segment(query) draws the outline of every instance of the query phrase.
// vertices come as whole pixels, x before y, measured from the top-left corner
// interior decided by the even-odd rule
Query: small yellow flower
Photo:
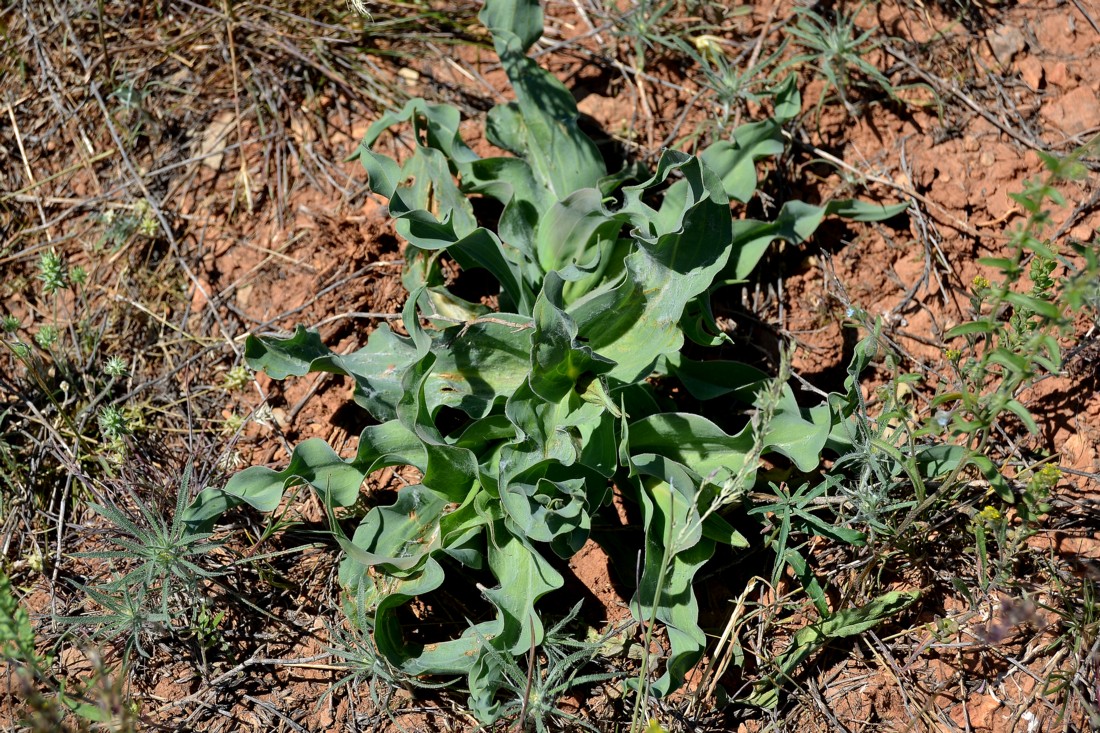
[[[139,233],[147,238],[151,238],[155,237],[159,230],[159,226],[157,220],[150,215],[141,219],[138,228]]]
[[[988,524],[991,524],[1001,519],[1002,515],[1000,511],[993,506],[987,505],[977,515],[979,519]]]
[[[1047,463],[1037,472],[1033,474],[1028,484],[1033,488],[1048,494],[1057,484],[1061,478],[1062,472],[1058,466],[1051,463]]]
[[[721,56],[725,56],[725,51],[722,46],[722,40],[715,36],[707,34],[702,34],[694,38],[694,44],[699,52],[704,58],[712,61]]]
[[[972,281],[972,290],[978,291],[986,289],[990,287],[990,281],[982,275],[976,275]]]

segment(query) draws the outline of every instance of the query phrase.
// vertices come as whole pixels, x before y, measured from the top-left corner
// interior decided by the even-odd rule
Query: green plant
[[[370,606],[365,597],[365,586],[361,583],[343,605],[346,626],[325,622],[331,644],[327,650],[338,660],[335,666],[342,675],[326,692],[318,702],[322,702],[338,689],[345,686],[357,689],[366,686],[372,701],[377,708],[390,713],[393,696],[399,689],[438,689],[448,686],[404,673],[380,652],[372,636],[373,618]]]
[[[1044,180],[1028,183],[1024,192],[1013,196],[1029,216],[1010,236],[1008,257],[984,258],[978,262],[1001,272],[997,283],[977,275],[971,284],[971,319],[947,331],[944,339],[959,345],[946,348],[947,378],[939,382],[925,412],[920,414],[902,394],[911,394],[923,375],[900,373],[898,358],[862,309],[850,307],[847,314],[869,331],[857,348],[846,383],[848,398],[832,397],[834,408],[849,417],[830,438],[830,448],[839,455],[832,468],[835,476],[858,476],[858,482],[843,490],[856,512],[857,524],[886,535],[901,534],[938,501],[963,491],[961,475],[976,470],[1005,505],[1012,505],[1025,534],[1047,509],[1046,500],[1057,477],[1056,466],[1007,466],[995,460],[996,437],[1013,431],[1013,421],[1034,435],[1039,427],[1019,396],[1044,376],[1058,373],[1061,359],[1058,338],[1072,324],[1072,312],[1087,306],[1100,269],[1094,248],[1080,247],[1083,268],[1063,258],[1041,236],[1051,217],[1046,202],[1065,203],[1056,187],[1057,182],[1083,174],[1079,160],[1091,148],[1087,146],[1064,158],[1042,156],[1049,173]],[[881,352],[891,379],[876,393],[882,405],[874,417],[860,389],[854,389],[861,373],[877,352]],[[1002,518],[998,508],[992,506],[984,519],[972,525],[979,539]],[[883,517],[905,510],[904,520],[887,524]],[[1021,293],[1026,262],[1030,262],[1030,285]],[[896,498],[902,486],[912,491],[908,498]],[[1063,277],[1053,276],[1058,266],[1065,267]]]
[[[1060,619],[1055,638],[1048,643],[1047,650],[1067,654],[1068,664],[1059,666],[1044,682],[1043,694],[1057,697],[1059,701],[1059,718],[1066,720],[1087,720],[1091,729],[1100,728],[1100,691],[1096,686],[1100,664],[1100,584],[1095,576],[1088,574],[1081,577],[1065,568],[1052,568],[1049,586],[1052,592],[1049,598],[1036,598],[1036,604]]]
[[[646,70],[646,57],[659,49],[671,50],[677,48],[678,32],[672,32],[665,20],[665,16],[676,7],[678,0],[634,0],[633,6],[614,20],[614,32],[633,51],[633,66],[640,71]]]
[[[235,391],[242,389],[251,382],[252,378],[251,373],[247,367],[242,364],[234,367],[227,372],[224,379],[223,385],[226,390]]]
[[[0,571],[0,657],[14,674],[16,685],[22,692],[21,696],[28,718],[22,722],[33,730],[59,730],[66,715],[70,711],[86,721],[104,721],[108,717],[103,707],[85,700],[86,695],[66,691],[64,687],[56,688],[48,673],[54,662],[53,656],[39,654],[34,628],[28,614],[15,597],[10,580],[6,573]]]
[[[785,42],[761,59],[734,57],[728,54],[725,48],[709,35],[698,35],[691,44],[681,38],[676,38],[676,46],[689,59],[693,61],[699,74],[697,82],[706,92],[704,99],[713,105],[714,112],[713,119],[718,133],[723,134],[746,107],[747,103],[775,96],[775,91],[767,88],[773,84],[773,73],[778,59],[785,49]]]
[[[106,640],[124,639],[124,659],[133,651],[148,657],[141,640],[147,635],[173,633],[176,627],[201,639],[204,628],[209,633],[211,624],[217,626],[203,583],[220,575],[197,564],[202,557],[221,547],[222,542],[212,541],[210,533],[194,533],[185,522],[185,511],[191,498],[192,465],[188,464],[183,471],[176,493],[174,511],[170,521],[165,520],[155,509],[142,501],[131,490],[130,495],[139,512],[135,519],[113,504],[88,503],[88,508],[109,522],[112,534],[110,541],[120,549],[78,553],[79,557],[120,563],[126,570],[106,582],[76,585],[103,611],[97,614],[58,617],[59,622],[94,629],[96,636]]]
[[[129,431],[126,419],[121,410],[113,405],[108,405],[100,410],[97,418],[101,434],[109,441],[113,443],[120,441]]]
[[[39,279],[42,283],[42,290],[48,296],[54,295],[67,287],[67,271],[61,256],[53,249],[42,251],[39,261]]]
[[[1066,202],[1055,186],[1055,182],[1084,173],[1075,156],[1064,159],[1041,155],[1049,173],[1043,181],[1029,182],[1024,192],[1011,196],[1029,214],[1026,222],[1011,234],[1008,258],[982,258],[978,263],[998,269],[1002,278],[994,284],[980,275],[973,280],[971,303],[975,318],[948,331],[947,339],[965,339],[965,347],[951,351],[949,360],[958,390],[944,390],[933,402],[932,407],[950,406],[950,431],[968,438],[968,444],[975,447],[987,444],[992,431],[1007,412],[1013,414],[1034,434],[1038,426],[1015,396],[1042,374],[1056,374],[1060,367],[1060,351],[1056,335],[1068,325],[1067,303],[1059,302],[1051,274],[1057,263],[1057,252],[1040,237],[1050,218],[1047,201],[1062,205]],[[1019,292],[1017,286],[1023,277],[1025,260],[1031,258],[1031,285],[1027,293]],[[1002,485],[1002,498],[1009,498]]]
[[[855,12],[848,14],[838,10],[822,14],[809,7],[798,5],[794,6],[795,22],[785,27],[786,34],[805,50],[782,64],[779,70],[808,63],[835,93],[848,112],[854,116],[857,112],[855,92],[859,90],[872,90],[885,93],[891,101],[901,101],[898,92],[919,87],[927,89],[927,85],[895,85],[873,64],[865,58],[882,44],[874,36],[879,29],[875,27],[860,32],[856,24],[856,18],[863,6],[862,2]],[[827,95],[822,94],[817,106],[818,116]]]
[[[134,651],[143,658],[151,657],[146,645],[149,639],[162,637],[170,631],[173,618],[168,613],[153,610],[156,604],[149,604],[145,589],[123,583],[124,575],[95,586],[74,583],[75,587],[99,607],[99,612],[76,616],[57,616],[56,621],[61,624],[90,629],[94,637],[103,642],[110,643],[121,641],[122,647],[121,659],[128,664]]]
[[[22,323],[12,315],[4,317],[3,330],[10,337],[1,341],[14,358],[14,366],[5,382],[6,389],[34,408],[29,420],[40,423],[46,418],[57,423],[43,430],[50,440],[62,437],[71,444],[67,451],[82,461],[92,458],[102,446],[115,453],[123,451],[121,437],[137,426],[126,417],[126,406],[108,402],[128,370],[127,360],[117,355],[101,359],[102,336],[107,331],[110,315],[98,323],[86,314],[92,310],[87,291],[88,273],[83,267],[68,264],[64,256],[51,249],[39,254],[36,279],[41,284],[36,298],[43,307],[36,308],[38,324],[32,331],[32,343],[18,339]],[[10,449],[16,454],[25,448],[11,444]]]
[[[489,112],[485,136],[512,156],[481,159],[461,140],[457,110],[416,100],[372,125],[359,151],[373,191],[387,198],[398,232],[408,242],[403,280],[410,293],[401,321],[407,337],[382,324],[361,351],[333,354],[315,333],[299,327],[292,337],[251,336],[246,343],[247,364],[277,379],[320,370],[352,376],[356,402],[378,422],[361,432],[357,454],[345,461],[320,439],[298,444],[284,471],[253,467],[200,494],[185,515],[196,531],[206,531],[223,512],[241,504],[272,512],[290,486],[308,484],[329,507],[356,505],[364,477],[386,466],[412,465],[421,471],[421,482],[400,489],[395,504],[371,508],[350,539],[331,526],[345,555],[339,577],[366,613],[378,655],[405,676],[466,674],[476,709],[489,716],[506,681],[500,657],[524,658],[547,640],[538,601],[564,584],[551,556],[569,557],[579,550],[606,509],[612,481],[641,507],[645,542],[640,584],[630,605],[637,621],[665,630],[670,650],[661,677],[640,679],[639,688],[661,696],[678,687],[706,646],[691,581],[719,544],[747,544],[717,509],[740,502],[765,453],[781,454],[805,471],[814,470],[835,418],[827,404],[803,410],[789,387],[740,362],[691,359],[680,351],[689,339],[702,350],[728,341],[709,314],[712,291],[745,279],[774,239],[803,242],[829,213],[876,220],[904,210],[838,200],[819,207],[789,200],[771,222],[731,217],[730,202],[748,202],[756,188],[755,160],[783,151],[782,123],[797,114],[801,104],[791,82],[776,89],[776,118],[750,124],[695,156],[665,150],[652,176],[628,186],[628,174],[608,174],[594,144],[577,129],[575,103],[566,88],[526,55],[543,30],[541,12],[535,0],[488,0],[481,13],[517,98]],[[488,571],[498,585],[479,586],[495,617],[472,625],[456,638],[411,642],[401,625],[397,609],[455,576]],[[715,420],[684,410],[662,395],[662,387],[677,388],[701,402],[731,400],[769,415],[767,420],[731,419],[727,406]],[[457,296],[442,274],[447,259],[468,271],[483,269],[497,284],[476,301]],[[402,165],[372,150],[382,133],[398,124],[411,126],[413,151]],[[471,201],[473,197],[491,197],[503,207],[495,229],[479,225]]]
[[[126,375],[128,370],[127,362],[124,358],[117,356],[111,356],[104,362],[103,371],[108,377],[116,378],[120,378]]]
[[[1062,159],[1043,156],[1049,174],[1014,197],[1029,216],[1011,235],[1008,257],[981,260],[1000,274],[995,283],[980,275],[972,281],[971,319],[945,333],[947,378],[938,382],[925,410],[916,406],[923,375],[902,373],[899,358],[863,309],[851,305],[846,314],[868,331],[856,347],[843,394],[829,396],[834,410],[847,418],[837,422],[825,448],[837,456],[822,483],[773,487],[770,501],[749,511],[769,519],[767,541],[776,553],[772,584],[787,564],[822,617],[774,660],[772,675],[755,687],[753,700],[777,703],[776,685],[830,635],[822,633],[838,614],[829,612],[821,582],[792,540],[793,533],[822,536],[845,543],[869,546],[862,556],[874,558],[844,592],[866,597],[876,575],[885,572],[886,558],[899,558],[927,544],[918,536],[936,525],[938,544],[973,548],[972,578],[952,577],[954,588],[972,604],[1021,586],[1026,558],[1035,554],[1029,543],[1051,508],[1051,495],[1062,474],[1049,458],[1033,461],[1003,451],[1004,441],[1038,428],[1021,397],[1031,385],[1060,369],[1059,337],[1065,334],[1079,308],[1090,308],[1099,270],[1096,244],[1077,247],[1078,262],[1060,256],[1043,234],[1050,221],[1048,203],[1064,204],[1055,184],[1084,173],[1078,160],[1092,148],[1091,144]],[[886,619],[913,600],[887,593],[845,614],[869,608],[860,623]],[[879,361],[888,377],[874,392],[875,406],[859,387],[860,376],[872,361]],[[831,496],[841,501],[814,501]]]
[[[151,206],[142,198],[133,205],[109,209],[99,216],[99,222],[105,226],[98,244],[99,247],[107,246],[112,250],[118,250],[136,235],[151,239],[156,238],[160,230]]]
[[[581,673],[602,655],[605,643],[621,630],[614,629],[590,639],[576,639],[566,630],[579,613],[581,606],[580,601],[565,616],[546,631],[543,641],[539,646],[532,645],[527,654],[524,666],[513,655],[497,649],[491,644],[485,644],[486,654],[482,656],[473,674],[485,678],[485,683],[473,685],[484,694],[471,698],[471,707],[479,719],[488,722],[504,719],[514,720],[518,729],[527,730],[533,726],[538,733],[545,733],[551,729],[548,721],[555,719],[573,729],[598,730],[581,719],[560,709],[559,701],[562,696],[583,686],[610,680],[619,675],[613,672]]]
[[[920,591],[891,591],[860,606],[822,613],[821,619],[798,630],[786,649],[768,661],[765,675],[754,687],[748,702],[762,707],[771,708],[778,704],[780,689],[790,678],[798,666],[812,654],[832,640],[855,636],[871,629],[888,619],[896,616],[920,596]]]
[[[10,580],[6,573],[0,572],[0,656],[6,662],[22,665],[36,671],[47,668],[51,662],[41,657],[36,650],[34,630],[26,610],[22,608],[12,591]]]
[[[47,324],[40,327],[35,333],[34,340],[39,346],[48,351],[53,349],[57,343],[59,338],[59,330],[54,324]]]
[[[780,703],[780,691],[799,665],[831,640],[861,633],[900,613],[920,596],[920,591],[883,593],[859,605],[830,603],[828,594],[830,579],[817,572],[804,550],[814,538],[825,538],[831,547],[864,547],[879,531],[889,532],[883,518],[913,503],[894,498],[909,476],[918,476],[915,461],[904,456],[905,446],[899,451],[894,433],[896,400],[886,396],[882,413],[874,420],[869,417],[858,379],[878,345],[877,331],[856,346],[844,393],[829,395],[837,415],[850,415],[837,423],[825,448],[834,451],[843,445],[829,472],[822,476],[799,477],[781,484],[771,483],[770,494],[752,494],[758,503],[747,512],[764,522],[765,545],[774,555],[768,586],[775,589],[789,569],[814,607],[801,613],[816,613],[817,619],[797,632],[786,648],[774,655],[757,658],[763,672],[747,698],[748,703],[772,709]],[[851,481],[853,468],[858,475],[858,482]],[[903,378],[890,385],[905,384]]]
[[[1085,173],[1078,159],[1088,152],[1087,146],[1064,158],[1041,155],[1049,173],[1043,181],[1029,182],[1023,192],[1012,196],[1028,214],[1027,221],[1011,233],[1008,257],[980,259],[980,264],[997,269],[1002,278],[994,283],[979,275],[972,281],[972,319],[949,330],[944,338],[963,343],[946,351],[950,380],[940,387],[930,403],[936,417],[914,433],[918,437],[946,432],[956,443],[936,445],[940,462],[954,466],[953,477],[969,464],[976,467],[1005,504],[1014,504],[1026,524],[1040,515],[1049,483],[1040,471],[1018,489],[1005,476],[1005,470],[989,457],[996,436],[1006,430],[1007,420],[1017,420],[1030,434],[1038,433],[1038,426],[1029,411],[1019,400],[1019,395],[1045,375],[1057,374],[1062,364],[1058,337],[1072,324],[1072,312],[1085,303],[1086,284],[1100,275],[1095,258],[1086,258],[1085,270],[1078,271],[1065,261],[1067,276],[1059,281],[1051,276],[1058,263],[1057,251],[1041,236],[1051,217],[1046,202],[1065,203],[1055,184]],[[1020,292],[1026,261],[1030,260],[1031,283],[1026,292]]]

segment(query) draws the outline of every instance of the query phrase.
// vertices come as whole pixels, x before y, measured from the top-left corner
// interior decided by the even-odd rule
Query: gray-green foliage
[[[578,602],[567,614],[546,631],[541,644],[531,647],[523,660],[488,643],[473,672],[473,676],[485,678],[487,683],[476,687],[489,693],[484,699],[473,701],[472,708],[489,713],[485,717],[493,719],[507,718],[515,720],[525,730],[533,729],[541,733],[550,730],[548,722],[553,719],[574,729],[597,730],[583,720],[563,711],[558,704],[561,697],[580,686],[606,681],[618,675],[611,672],[585,670],[603,654],[604,647],[616,630],[584,639],[575,638],[568,627],[579,613],[582,603]]]
[[[379,423],[362,430],[357,455],[345,460],[320,439],[298,444],[285,470],[249,467],[220,488],[204,491],[187,512],[197,530],[240,503],[271,512],[291,485],[309,484],[329,506],[353,506],[366,476],[386,466],[412,465],[422,473],[421,482],[401,489],[394,504],[371,509],[350,539],[334,530],[345,555],[339,578],[367,610],[377,652],[402,675],[467,675],[473,711],[485,722],[502,715],[498,695],[509,683],[496,673],[501,655],[520,657],[546,641],[538,600],[564,585],[551,555],[566,559],[581,548],[614,483],[641,506],[646,538],[641,582],[630,605],[638,620],[659,620],[671,646],[663,676],[651,685],[657,695],[677,688],[705,648],[691,581],[719,544],[741,546],[746,540],[710,506],[728,501],[753,482],[760,453],[779,452],[803,470],[813,470],[834,422],[829,406],[801,410],[788,386],[781,387],[768,425],[740,427],[732,433],[701,414],[679,412],[653,389],[653,380],[679,384],[697,400],[736,397],[750,410],[768,385],[767,374],[737,362],[692,360],[680,353],[686,337],[712,347],[725,339],[710,316],[711,291],[748,275],[772,240],[803,241],[829,212],[871,219],[900,212],[846,201],[820,206],[788,201],[772,222],[731,218],[730,201],[749,201],[756,188],[755,160],[783,151],[781,124],[800,109],[793,84],[779,88],[776,118],[744,126],[697,157],[666,149],[647,180],[623,187],[624,177],[608,174],[596,147],[576,126],[577,109],[567,89],[525,53],[542,33],[542,13],[536,0],[488,0],[481,13],[515,92],[515,101],[490,111],[485,135],[511,157],[480,158],[460,137],[458,111],[416,99],[371,127],[359,152],[373,191],[387,197],[399,234],[407,240],[405,336],[382,324],[362,350],[343,355],[330,352],[316,333],[300,327],[291,338],[249,337],[247,363],[277,379],[318,370],[351,376],[355,401]],[[435,590],[457,566],[490,572],[499,585],[481,588],[496,617],[471,625],[461,636],[431,644],[407,643],[396,611],[412,598]],[[461,299],[446,286],[439,262],[445,254],[465,270],[484,269],[499,283],[498,309]],[[398,123],[411,126],[415,149],[402,165],[372,150],[380,134]],[[495,230],[480,225],[469,199],[478,196],[494,199],[503,207]]]
[[[866,57],[882,46],[881,29],[876,27],[861,31],[855,20],[867,3],[863,2],[851,13],[843,12],[839,3],[836,10],[817,12],[811,7],[796,5],[793,10],[797,21],[784,27],[785,33],[801,51],[780,65],[779,70],[807,64],[813,68],[817,77],[826,81],[828,90],[833,90],[850,114],[857,114],[860,93],[885,94],[888,99],[895,102],[923,104],[915,100],[911,102],[902,98],[901,93],[920,88],[939,106],[933,90],[925,84],[895,84]],[[817,105],[818,117],[827,95],[823,93]]]
[[[793,58],[788,64],[809,63],[813,65],[818,76],[825,79],[831,88],[835,90],[843,104],[851,111],[853,106],[850,96],[852,86],[876,86],[894,99],[894,88],[886,77],[872,64],[864,58],[864,54],[874,50],[879,43],[872,38],[878,29],[872,29],[860,32],[854,21],[858,12],[847,15],[839,11],[830,20],[808,7],[796,6],[797,21],[785,30],[806,52]]]
[[[222,543],[211,540],[211,534],[192,532],[185,520],[185,511],[191,498],[192,467],[188,465],[183,472],[175,499],[175,508],[171,520],[166,520],[152,507],[133,496],[139,516],[132,517],[115,505],[90,503],[89,508],[108,522],[112,532],[111,541],[118,549],[80,553],[80,557],[108,561],[119,566],[111,579],[97,584],[77,584],[87,597],[95,603],[99,610],[86,615],[57,617],[61,623],[90,629],[101,639],[122,642],[126,656],[135,651],[142,656],[149,656],[143,642],[146,637],[169,633],[182,623],[189,627],[206,612],[209,601],[203,589],[203,583],[218,576],[217,572],[205,569],[198,564],[203,556],[220,547]]]
[[[34,630],[28,614],[15,597],[12,591],[10,580],[6,573],[0,571],[0,657],[6,662],[30,667],[35,670],[43,669],[49,666],[49,661],[41,657],[36,650]]]
[[[0,570],[0,657],[14,679],[9,678],[8,684],[18,690],[15,699],[23,707],[16,707],[17,712],[28,714],[28,718],[19,722],[31,730],[58,730],[68,710],[86,720],[101,722],[105,720],[105,711],[96,705],[84,700],[80,690],[75,691],[55,688],[49,672],[54,660],[51,654],[43,655],[38,652],[34,626],[29,615],[16,598],[8,575]]]

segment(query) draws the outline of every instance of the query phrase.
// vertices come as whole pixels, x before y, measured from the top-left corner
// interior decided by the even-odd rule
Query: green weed
[[[671,27],[664,18],[677,6],[677,0],[634,0],[634,6],[614,20],[615,33],[623,43],[629,47],[634,55],[632,60],[635,70],[644,71],[647,66],[647,57],[661,51],[666,52],[676,49],[680,31]]]
[[[841,10],[817,12],[813,7],[795,5],[795,22],[785,26],[785,34],[804,51],[780,64],[779,71],[795,66],[808,65],[813,68],[816,76],[824,80],[828,89],[834,92],[850,115],[859,115],[861,94],[884,94],[892,102],[905,102],[900,95],[905,91],[921,88],[936,96],[926,84],[908,84],[896,85],[866,58],[880,47],[882,39],[876,37],[878,27],[861,31],[856,24],[856,18],[865,4],[861,4],[853,13],[847,14]],[[818,118],[828,95],[823,93],[818,101],[816,114]]]
[[[519,660],[546,648],[548,632],[539,616],[540,599],[565,583],[549,557],[569,558],[582,547],[610,501],[612,481],[640,506],[645,536],[640,582],[630,605],[636,621],[665,632],[670,650],[658,677],[641,674],[638,688],[662,697],[678,687],[706,648],[691,582],[719,544],[742,548],[748,543],[722,515],[754,482],[761,456],[777,453],[807,472],[815,469],[836,417],[829,405],[801,408],[789,386],[743,363],[689,358],[680,351],[689,340],[704,350],[728,341],[709,312],[712,291],[746,277],[774,239],[802,242],[830,213],[876,221],[905,209],[838,200],[819,207],[789,200],[771,222],[731,216],[731,203],[751,200],[757,186],[755,161],[784,150],[782,127],[801,107],[792,82],[776,87],[776,118],[743,126],[696,156],[665,150],[653,174],[630,186],[629,172],[609,173],[596,147],[576,126],[577,106],[566,88],[526,54],[542,32],[542,14],[535,0],[490,0],[480,12],[517,98],[490,111],[485,136],[511,156],[481,159],[461,139],[457,109],[416,100],[372,125],[359,151],[372,190],[388,199],[397,231],[407,242],[403,281],[410,294],[401,320],[406,336],[383,324],[372,333],[366,347],[350,355],[335,354],[311,331],[299,327],[292,337],[252,336],[246,343],[246,363],[276,379],[322,370],[352,376],[356,401],[377,423],[361,432],[357,455],[345,460],[319,439],[299,444],[284,471],[252,467],[200,495],[184,515],[196,531],[206,531],[226,510],[243,503],[269,513],[290,486],[308,484],[328,507],[354,506],[366,476],[386,466],[414,465],[423,479],[399,491],[395,504],[371,508],[350,539],[331,523],[344,557],[339,579],[364,608],[379,658],[406,677],[465,675],[481,719],[498,715],[496,691],[516,686]],[[498,585],[480,588],[495,615],[438,644],[410,644],[396,611],[411,599],[439,588],[454,565],[491,573]],[[700,401],[734,399],[761,418],[736,421],[679,410],[654,389],[654,384],[675,385]],[[442,273],[448,258],[467,271],[482,270],[496,283],[481,299],[459,297]],[[394,127],[412,130],[413,153],[401,164],[373,150],[381,134]],[[495,199],[503,208],[495,228],[481,225],[470,200],[477,196]],[[543,669],[540,715],[554,715],[549,699],[570,675]],[[575,667],[584,655],[579,650],[562,669]]]
[[[223,545],[207,533],[193,533],[185,522],[185,511],[191,499],[192,467],[190,463],[184,470],[178,486],[171,520],[167,520],[131,492],[130,496],[138,511],[137,517],[132,517],[114,504],[88,503],[89,509],[107,521],[110,528],[110,542],[120,549],[77,553],[77,557],[107,561],[122,568],[119,574],[104,582],[76,585],[102,611],[85,615],[58,617],[57,621],[71,626],[90,629],[97,638],[109,642],[122,641],[124,662],[134,651],[144,658],[149,656],[144,639],[178,633],[201,640],[208,647],[219,615],[212,611],[204,584],[220,575],[219,571],[207,570],[199,565],[203,558]]]
[[[532,645],[526,656],[526,665],[521,665],[516,657],[496,649],[490,644],[484,645],[488,652],[481,660],[471,676],[471,708],[480,720],[490,722],[505,719],[513,720],[518,728],[527,730],[533,727],[538,733],[547,733],[554,724],[575,729],[598,730],[585,721],[562,710],[558,701],[566,694],[592,684],[606,682],[619,675],[614,672],[584,672],[602,656],[605,643],[620,630],[612,629],[602,636],[582,640],[574,638],[567,628],[576,618],[582,605],[578,602],[567,615],[547,630],[541,646]]]

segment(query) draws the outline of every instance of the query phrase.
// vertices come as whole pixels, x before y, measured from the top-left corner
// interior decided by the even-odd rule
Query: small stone
[[[1070,238],[1082,242],[1091,242],[1097,235],[1097,230],[1087,223],[1076,225],[1069,233]]]
[[[1017,62],[1017,69],[1022,80],[1030,88],[1037,91],[1043,86],[1044,76],[1044,71],[1041,62],[1033,56],[1027,56]]]
[[[1018,28],[1008,24],[999,26],[987,34],[987,41],[996,60],[1003,66],[1009,65],[1015,56],[1025,49],[1026,42],[1023,32]]]
[[[1044,74],[1048,84],[1064,89],[1068,89],[1077,85],[1077,77],[1071,73],[1067,64],[1062,61],[1058,61],[1051,64],[1045,69]]]
[[[205,308],[209,300],[209,296],[212,291],[211,286],[206,281],[199,280],[194,286],[191,295],[191,311],[192,315],[199,313]]]
[[[1037,41],[1042,49],[1055,52],[1061,52],[1070,47],[1075,39],[1075,24],[1070,13],[1053,11],[1039,14],[1032,26]]]
[[[1100,101],[1092,90],[1085,86],[1080,86],[1048,104],[1044,104],[1041,110],[1041,116],[1068,135],[1076,135],[1100,125]]]

